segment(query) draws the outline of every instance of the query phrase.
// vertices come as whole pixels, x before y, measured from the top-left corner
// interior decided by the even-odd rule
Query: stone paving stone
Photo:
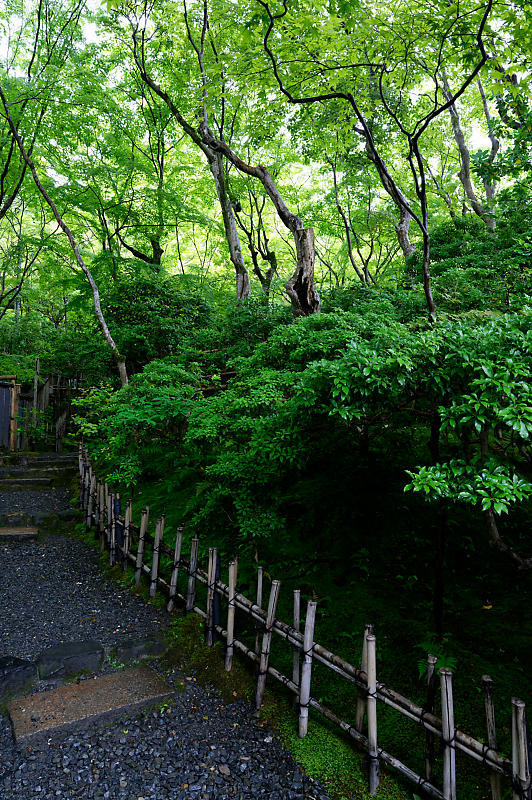
[[[21,527],[12,526],[0,528],[0,540],[9,541],[24,541],[37,538],[38,534],[38,528],[29,526]]]
[[[28,690],[32,684],[36,682],[38,678],[38,673],[36,664],[30,661],[11,656],[0,656],[0,700],[21,690]]]
[[[132,712],[163,700],[173,694],[171,687],[158,675],[145,665],[61,686],[55,689],[19,697],[7,704],[7,709],[11,719],[16,741],[20,743],[28,743],[48,737],[52,734],[70,729],[78,730],[81,726]]]
[[[99,670],[105,657],[104,648],[99,642],[91,640],[69,642],[47,648],[41,652],[36,660],[38,666],[40,679],[73,675],[83,671],[94,673]]]

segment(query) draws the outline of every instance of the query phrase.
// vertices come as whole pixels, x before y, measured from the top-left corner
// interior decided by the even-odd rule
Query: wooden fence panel
[[[106,490],[108,518],[106,542],[112,559],[117,544],[115,540],[116,526],[128,531],[127,544],[120,543],[119,551],[126,564],[134,565],[136,585],[145,574],[152,595],[159,589],[167,595],[169,612],[178,601],[189,611],[196,613],[206,621],[207,640],[212,643],[215,632],[226,639],[225,667],[230,670],[235,649],[258,665],[256,706],[262,705],[267,675],[271,675],[296,696],[300,713],[299,732],[304,736],[308,723],[308,709],[311,708],[335,724],[368,753],[370,793],[375,793],[378,786],[378,761],[393,768],[425,794],[437,800],[457,800],[455,760],[456,749],[485,766],[490,776],[493,800],[501,800],[500,775],[510,779],[515,800],[527,800],[531,797],[525,705],[521,700],[512,700],[512,761],[498,753],[490,679],[483,678],[488,730],[488,744],[481,742],[455,728],[451,671],[440,669],[442,719],[434,714],[436,660],[430,655],[426,704],[424,709],[377,680],[374,627],[366,625],[360,669],[354,666],[314,641],[316,603],[309,600],[304,633],[300,631],[300,593],[294,593],[293,627],[276,618],[280,583],[273,580],[267,611],[262,608],[263,570],[259,566],[256,602],[251,601],[236,589],[236,560],[229,565],[229,584],[224,584],[219,577],[216,548],[210,548],[208,572],[198,567],[199,539],[193,536],[189,560],[182,556],[183,528],[178,529],[175,546],[171,549],[163,540],[164,517],[159,521],[154,535],[148,531],[149,508],[142,512],[140,527],[132,522],[130,503],[123,518],[119,509],[113,514],[113,493]],[[424,778],[377,745],[377,706],[379,702],[418,724],[426,733]],[[356,708],[354,725],[343,720],[311,696],[311,672],[313,659],[358,687],[360,693]],[[97,479],[86,454],[80,450],[80,495],[88,523],[98,526],[102,523],[104,498],[103,483]],[[263,632],[260,653],[257,644],[253,650],[235,636],[234,626],[236,610],[246,615]],[[271,642],[274,635],[285,641],[292,651],[292,679],[285,676],[270,663]],[[443,749],[443,790],[432,783],[435,740],[441,740]],[[214,618],[214,595],[226,598],[228,603],[227,630]],[[172,567],[170,581],[164,579],[159,568],[159,553],[169,556]],[[196,586],[198,582],[207,588],[206,610],[196,605]],[[144,562],[145,542],[150,544],[153,554],[150,566]],[[184,592],[179,591],[178,578],[180,569],[185,577]],[[368,719],[368,736],[362,732],[365,711]],[[93,491],[99,499],[95,502],[89,498]],[[85,491],[90,473],[90,492]]]

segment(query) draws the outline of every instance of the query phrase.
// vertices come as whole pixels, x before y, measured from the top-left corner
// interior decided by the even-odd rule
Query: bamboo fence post
[[[194,536],[191,543],[191,552],[189,566],[189,576],[187,592],[186,612],[193,610],[195,601],[196,585],[196,577],[198,553],[199,540],[197,536]]]
[[[37,417],[38,395],[38,382],[40,371],[40,360],[38,357],[35,362],[34,373],[33,393],[32,414],[32,418],[33,426],[36,427]]]
[[[517,789],[518,785],[518,748],[517,725],[516,708],[515,706],[516,698],[512,698],[511,703],[511,731],[512,753],[512,800],[519,800],[520,793]]]
[[[94,520],[94,538],[97,539],[99,530],[100,506],[100,482],[95,473],[94,476],[95,481],[94,492],[94,510],[93,514]]]
[[[271,588],[265,627],[265,631],[263,635],[262,646],[260,654],[259,669],[256,696],[256,708],[259,709],[263,702],[271,643],[275,615],[279,594],[280,582],[277,580],[273,580]]]
[[[300,630],[300,589],[294,589],[293,594],[293,627],[299,634]],[[292,679],[294,684],[300,687],[299,671],[300,673],[300,658],[299,647],[293,645],[293,658]],[[297,694],[294,702],[297,707],[299,701],[299,696]]]
[[[498,747],[496,730],[495,713],[493,697],[493,691],[494,683],[490,676],[484,675],[481,680],[482,684],[486,717],[488,741],[489,748],[497,751]],[[502,795],[500,775],[490,771],[490,780],[492,800],[501,800]]]
[[[163,514],[157,521],[156,525],[153,552],[151,572],[150,593],[150,597],[154,597],[157,590],[157,585],[159,564],[160,544],[163,537],[165,520],[165,516]]]
[[[233,652],[235,609],[235,597],[237,573],[237,566],[234,560],[229,564],[228,591],[228,604],[227,627],[227,643],[225,661],[225,667],[226,671],[230,671],[232,667]]]
[[[256,604],[258,608],[262,608],[263,588],[263,567],[259,565],[257,567],[257,583]],[[255,648],[255,653],[260,656],[260,632],[258,624],[256,625]]]
[[[208,562],[207,593],[205,628],[205,642],[210,648],[214,643],[214,590],[217,554],[216,548],[209,548]]]
[[[368,634],[366,638],[367,648],[367,686],[368,684],[367,703],[368,739],[369,771],[369,789],[371,795],[375,794],[379,785],[379,772],[377,742],[377,699],[376,692],[377,688],[376,669],[376,637],[372,634]]]
[[[527,732],[525,709],[525,703],[520,699],[513,697],[511,701],[512,705],[512,774],[513,796],[513,800],[528,800],[531,796],[531,779],[528,755]]]
[[[437,658],[429,653],[427,659],[427,699],[425,707],[425,711],[434,714],[436,685],[436,666]],[[433,776],[434,756],[434,734],[427,730],[425,740],[425,776],[428,781],[432,781]]]
[[[79,476],[79,496],[80,506],[83,507],[83,496],[84,474],[85,465],[84,458],[84,452],[83,447],[81,443],[79,443],[78,448],[78,454]]]
[[[84,461],[83,484],[83,509],[86,511],[88,505],[89,489],[90,472],[91,466],[89,457],[87,449],[84,452]]]
[[[115,505],[115,494],[111,491],[109,494],[109,524],[110,528],[109,551],[109,560],[110,566],[114,566],[116,562],[116,528]]]
[[[81,509],[83,510],[83,503],[84,497],[83,499],[84,476],[85,465],[83,461],[81,461],[80,464],[79,490],[79,504]]]
[[[92,520],[94,500],[95,475],[93,471],[92,466],[90,464],[88,474],[88,495],[87,499],[86,520],[86,527],[88,531],[92,525]]]
[[[123,565],[123,525],[120,520],[121,514],[121,500],[120,495],[118,492],[114,499],[114,512],[115,534],[115,563],[119,562]]]
[[[443,754],[443,792],[444,800],[456,800],[455,743],[454,708],[453,704],[452,673],[449,669],[443,668],[440,671],[442,718],[442,739],[444,747]]]
[[[220,571],[220,559],[217,551],[215,552],[214,571],[214,585],[212,607],[212,621],[213,643],[217,642],[218,636],[217,626],[221,626],[221,598],[217,586],[220,581],[221,574]],[[238,561],[236,558],[236,563],[238,567]]]
[[[355,729],[361,733],[363,726],[367,703],[366,702],[366,697],[363,690],[359,690],[357,700],[355,719]],[[374,628],[372,624],[368,623],[365,626],[363,641],[361,660],[361,670],[366,673],[367,671],[367,636],[373,634]]]
[[[84,456],[81,465],[81,472],[79,478],[79,504],[81,509],[85,512],[85,474],[87,470],[87,465],[85,462],[85,458]]]
[[[130,550],[130,530],[132,510],[132,501],[131,498],[127,500],[124,517],[123,549],[123,555],[122,564],[124,573],[127,569],[129,560],[128,558]]]
[[[142,568],[146,533],[149,517],[149,506],[145,506],[147,507],[142,511],[137,552],[135,568],[135,586],[138,586],[142,572]]]
[[[307,605],[303,643],[303,657],[301,669],[300,691],[299,704],[299,717],[298,732],[299,738],[303,738],[306,734],[308,729],[308,714],[310,695],[312,663],[312,651],[314,639],[314,632],[317,602],[310,600]]]
[[[106,537],[106,542],[108,546],[110,546],[111,534],[112,510],[112,494],[106,481],[105,486],[106,514],[106,527],[105,531]]]
[[[97,530],[99,534],[100,542],[100,551],[104,552],[105,542],[104,538],[105,530],[105,499],[103,482],[99,479],[98,484],[98,521]]]
[[[174,559],[169,592],[169,601],[167,605],[167,611],[170,612],[173,610],[175,603],[175,597],[177,589],[177,583],[181,554],[183,534],[183,526],[177,528],[177,530],[174,554]]]

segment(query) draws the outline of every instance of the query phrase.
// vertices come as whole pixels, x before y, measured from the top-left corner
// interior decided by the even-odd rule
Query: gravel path
[[[72,510],[69,496],[65,488],[60,487],[41,490],[18,490],[0,491],[0,515],[14,514],[35,515],[41,517],[47,514],[54,514]]]
[[[45,743],[15,747],[8,717],[0,713],[0,800],[73,800],[80,797],[92,800],[251,800],[256,797],[271,800],[329,800],[317,784],[305,775],[269,729],[252,715],[253,709],[247,702],[224,703],[214,691],[197,686],[192,676],[175,667],[163,677],[180,691],[166,708],[85,728],[76,734],[54,734]],[[69,641],[92,638],[109,645],[122,638],[144,638],[164,629],[169,619],[167,614],[105,580],[99,572],[96,552],[83,543],[69,537],[48,535],[41,541],[0,544],[0,574],[2,578],[2,624],[0,628],[0,654],[32,659],[45,647]],[[57,490],[42,492],[10,492],[10,504],[20,495],[35,495],[54,503]],[[152,665],[161,672],[161,661]]]
[[[0,777],[0,800],[72,800],[79,797],[100,800],[249,800],[256,797],[271,800],[329,800],[318,785],[305,775],[269,729],[251,716],[251,706],[240,701],[226,706],[215,693],[186,682],[186,687],[165,709],[114,721],[111,725],[86,729],[81,734],[56,736],[45,743],[15,751],[0,720]],[[176,668],[166,679],[171,683],[181,682],[182,676]]]
[[[115,584],[102,578],[98,565],[98,554],[82,542],[64,536],[48,535],[41,541],[0,543],[0,574],[2,578],[2,624],[0,628],[0,654],[33,659],[47,646],[85,639],[94,639],[105,645],[111,645],[121,638],[144,638],[164,629],[170,619],[164,611],[147,605],[142,599],[122,590]]]

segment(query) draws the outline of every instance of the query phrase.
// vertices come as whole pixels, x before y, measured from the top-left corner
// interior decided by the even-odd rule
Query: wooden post
[[[129,561],[128,557],[130,550],[130,531],[132,508],[132,501],[130,497],[126,504],[124,519],[123,548],[123,557],[122,564],[124,573],[127,569]]]
[[[293,589],[293,626],[295,631],[300,632],[300,589]],[[292,680],[298,687],[300,684],[299,676],[300,668],[300,658],[299,647],[293,645],[293,659]],[[295,696],[295,702],[296,707],[299,703],[299,696]]]
[[[157,589],[158,570],[159,564],[160,543],[163,538],[165,520],[165,516],[163,515],[157,520],[154,540],[150,588],[150,597],[154,597],[156,593]]]
[[[310,694],[312,663],[312,650],[314,639],[314,633],[316,610],[317,605],[315,601],[309,601],[307,605],[307,610],[305,624],[303,647],[303,657],[301,671],[299,706],[299,721],[298,732],[299,738],[303,738],[306,734],[308,729],[308,714]]]
[[[121,501],[119,492],[114,496],[113,507],[113,513],[115,533],[115,563],[123,563],[123,525],[120,520],[121,514]]]
[[[100,505],[100,480],[96,478],[96,474],[94,474],[95,485],[94,488],[94,538],[97,539],[99,534]]]
[[[440,672],[442,718],[443,760],[443,792],[444,800],[456,800],[455,748],[454,738],[455,734],[453,697],[452,684],[452,672],[448,669],[442,668]]]
[[[237,574],[237,566],[235,561],[231,561],[229,565],[228,590],[228,605],[227,628],[227,643],[225,661],[225,667],[226,671],[230,671],[232,667],[234,632],[235,608],[235,597]]]
[[[36,426],[37,418],[38,387],[38,382],[40,370],[40,360],[38,357],[35,362],[34,374],[33,393],[32,420],[34,428]]]
[[[370,795],[374,795],[379,785],[379,772],[377,742],[377,708],[376,685],[376,640],[374,634],[368,634],[366,638],[367,648],[367,681],[368,685],[367,704],[368,738],[369,772],[369,785]]]
[[[113,492],[109,492],[108,506],[109,534],[109,560],[110,566],[114,566],[116,562],[116,537],[115,514],[115,506],[114,502],[115,496]]]
[[[216,550],[214,568],[214,586],[212,608],[212,625],[213,643],[216,643],[218,636],[217,626],[221,626],[222,619],[221,616],[221,597],[216,585],[220,582],[220,559]],[[237,566],[239,561],[235,559]]]
[[[18,425],[18,420],[21,385],[17,384],[13,381],[11,389],[10,429],[9,442],[9,451],[17,451]]]
[[[98,531],[100,539],[100,551],[103,552],[105,548],[105,498],[103,481],[99,480],[98,483],[98,495],[99,499],[98,504]]]
[[[189,576],[187,592],[186,612],[187,612],[192,610],[195,604],[196,582],[196,576],[199,540],[197,536],[194,536],[191,543],[191,552],[189,566]]]
[[[174,555],[173,569],[172,570],[169,594],[169,601],[167,605],[167,611],[170,612],[173,610],[175,603],[175,597],[177,589],[177,583],[181,554],[183,534],[183,527],[179,527],[177,531]]]
[[[257,582],[256,605],[260,608],[262,608],[263,586],[263,567],[259,565],[257,568]],[[260,632],[258,624],[256,628],[255,647],[255,652],[258,656],[260,653]]]
[[[82,455],[81,457],[80,464],[79,492],[79,503],[80,507],[84,512],[84,491],[85,469],[85,463]]]
[[[105,530],[106,538],[107,545],[110,546],[111,536],[112,510],[112,494],[109,489],[107,482],[105,484],[106,517],[106,526]]]
[[[437,658],[429,653],[427,659],[427,698],[425,706],[425,711],[434,714],[436,685],[436,666]],[[425,740],[425,776],[427,781],[431,782],[433,777],[434,757],[434,734],[427,730]]]
[[[262,646],[260,655],[258,679],[256,697],[256,708],[259,709],[263,702],[266,680],[274,620],[279,594],[280,582],[275,579],[272,583],[269,600],[266,622],[265,631],[263,635]]]
[[[96,482],[96,478],[92,466],[89,466],[89,481],[88,500],[87,504],[86,527],[88,531],[93,523],[93,513],[95,488]]]
[[[358,732],[362,732],[366,707],[366,698],[361,690],[359,690],[357,701],[355,717],[355,728]],[[374,629],[372,624],[368,623],[365,626],[361,659],[361,670],[367,674],[367,636],[373,634]]]
[[[142,571],[144,548],[146,532],[149,518],[149,506],[146,507],[141,514],[141,520],[139,532],[139,537],[135,568],[135,586],[138,586],[141,577]]]
[[[89,474],[90,464],[89,451],[84,449],[83,454],[83,487],[82,485],[83,498],[82,502],[83,510],[86,511],[89,500]]]
[[[205,627],[205,642],[210,648],[214,643],[214,587],[216,580],[217,548],[209,548],[207,588],[207,597]]]
[[[497,752],[498,747],[496,729],[494,704],[493,699],[493,689],[494,683],[490,676],[486,675],[481,677],[486,717],[488,742],[489,747]],[[492,800],[501,800],[502,796],[501,783],[500,775],[491,771],[490,778]]]
[[[527,733],[526,726],[525,703],[521,700],[515,697],[511,699],[512,707],[512,770],[513,800],[528,800],[531,796],[531,783],[530,768],[528,756]]]

